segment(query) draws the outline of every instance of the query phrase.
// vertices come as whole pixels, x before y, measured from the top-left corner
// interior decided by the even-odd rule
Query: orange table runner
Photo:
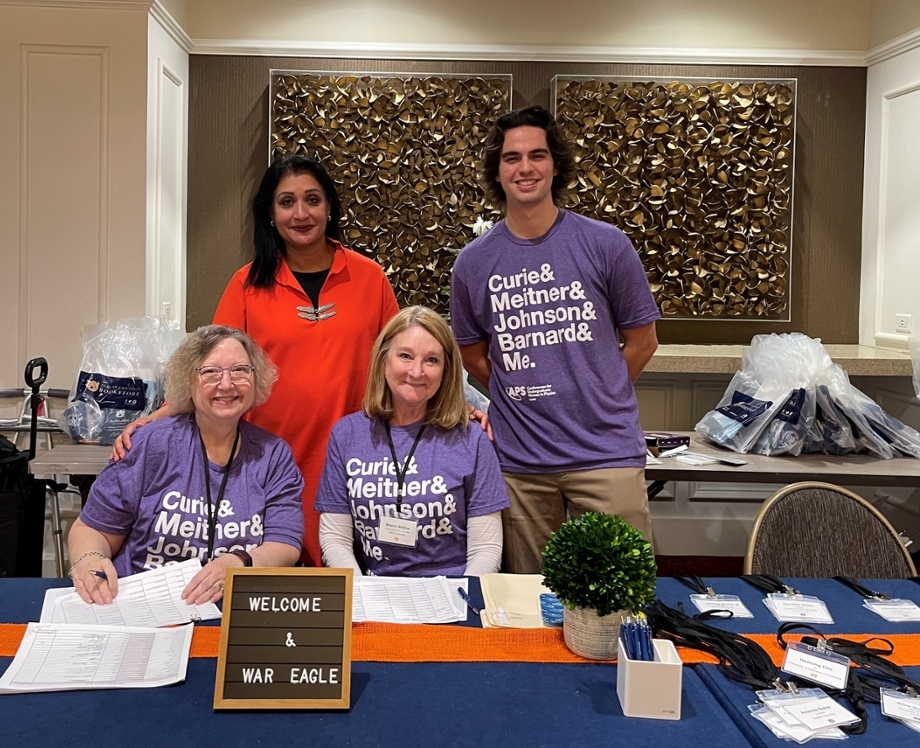
[[[352,627],[352,660],[357,661],[395,662],[526,662],[569,663],[594,662],[570,653],[564,643],[561,629],[484,629],[456,626],[439,626],[416,624],[359,623]],[[883,636],[896,646],[890,659],[901,666],[920,666],[920,634],[891,634]],[[191,657],[216,657],[219,644],[220,626],[196,626],[191,647]],[[14,657],[26,629],[25,624],[0,624],[0,656]],[[748,638],[760,644],[778,665],[782,662],[783,652],[773,634],[747,634]],[[715,663],[715,658],[694,650],[679,647],[679,654],[684,664]],[[845,638],[862,640],[871,636],[866,634],[834,634]],[[797,641],[799,636],[790,636],[788,641]]]

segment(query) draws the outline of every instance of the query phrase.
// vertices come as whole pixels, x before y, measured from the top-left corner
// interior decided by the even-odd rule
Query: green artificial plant
[[[593,608],[600,617],[621,610],[638,611],[653,600],[655,594],[656,566],[651,546],[638,531],[619,516],[589,511],[579,518],[567,521],[552,535],[543,553],[541,569],[546,587],[553,591],[568,608]]]

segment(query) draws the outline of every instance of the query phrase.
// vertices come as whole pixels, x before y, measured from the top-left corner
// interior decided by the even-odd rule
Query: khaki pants
[[[644,468],[610,468],[547,474],[523,474],[503,473],[512,507],[502,512],[503,536],[503,555],[502,572],[539,574],[543,550],[551,535],[568,518],[576,518],[587,512],[592,511],[618,515],[641,532],[645,540],[652,541],[651,523],[646,490]]]

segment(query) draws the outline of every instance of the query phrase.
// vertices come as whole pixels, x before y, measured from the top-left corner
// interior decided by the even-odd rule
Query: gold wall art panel
[[[554,85],[555,113],[562,129],[577,144],[578,176],[569,200],[576,210],[616,224],[630,237],[644,263],[655,298],[664,318],[756,319],[789,321],[796,80],[718,80],[693,78],[645,81],[603,76],[555,76]]]
[[[482,142],[493,121],[510,107],[512,76],[435,76],[282,71],[272,70],[270,88],[270,161],[286,153],[298,153],[320,160],[335,181],[343,207],[342,243],[377,259],[389,277],[401,306],[420,303],[447,314],[450,274],[456,252],[474,238],[473,227],[477,221],[498,219],[499,215],[486,205],[478,181]]]

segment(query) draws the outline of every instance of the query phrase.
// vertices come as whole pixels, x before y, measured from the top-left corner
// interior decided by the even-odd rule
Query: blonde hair
[[[194,412],[195,408],[191,395],[194,379],[197,375],[196,369],[221,341],[229,338],[238,341],[244,349],[253,368],[252,385],[255,393],[254,406],[266,402],[277,379],[277,369],[259,345],[243,331],[229,326],[209,325],[189,334],[172,355],[167,365],[165,377],[165,396],[173,413]]]
[[[468,423],[468,408],[463,394],[462,369],[459,349],[450,329],[442,317],[427,307],[415,306],[403,309],[389,321],[376,340],[371,353],[369,372],[362,408],[368,417],[387,421],[393,417],[392,395],[385,379],[385,362],[395,336],[412,327],[421,327],[434,337],[444,350],[444,364],[441,384],[434,396],[428,401],[425,423],[447,429]]]

